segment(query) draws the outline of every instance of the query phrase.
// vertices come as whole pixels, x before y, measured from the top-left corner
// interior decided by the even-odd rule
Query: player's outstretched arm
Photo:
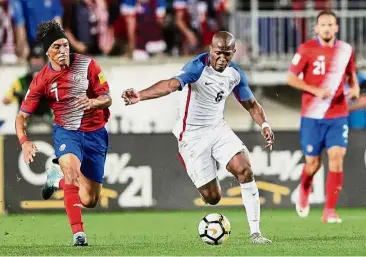
[[[18,115],[17,115],[15,123],[16,133],[23,152],[23,157],[24,161],[28,164],[33,161],[33,157],[34,157],[37,150],[37,149],[34,143],[30,141],[26,134],[26,124],[28,119],[30,115],[24,112],[20,111],[19,111]]]
[[[264,137],[266,141],[265,149],[266,148],[271,148],[275,138],[270,126],[266,120],[266,116],[264,110],[260,104],[259,104],[255,98],[250,98],[249,100],[243,101],[240,102],[243,107],[249,112],[252,118],[262,129],[261,133]]]
[[[102,95],[95,98],[89,98],[86,96],[78,99],[76,103],[76,108],[84,110],[95,109],[104,109],[110,107],[112,103],[112,98],[108,95]]]
[[[123,92],[122,97],[125,101],[125,105],[129,105],[134,104],[140,101],[152,99],[162,97],[167,95],[173,92],[177,91],[181,84],[179,80],[175,78],[171,78],[173,79],[166,80],[162,80],[147,88],[138,92],[133,89],[128,89]]]

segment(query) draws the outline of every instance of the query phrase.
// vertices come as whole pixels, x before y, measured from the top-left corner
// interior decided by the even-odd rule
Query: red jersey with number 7
[[[30,114],[35,111],[39,103],[40,99],[44,96],[48,99],[50,107],[54,113],[54,123],[68,130],[90,131],[94,131],[103,127],[106,123],[110,115],[109,109],[91,109],[85,111],[76,106],[76,101],[81,97],[96,98],[99,96],[109,94],[109,86],[99,66],[94,59],[84,55],[76,54],[70,54],[70,66],[60,71],[55,71],[50,64],[45,66],[34,78],[25,97],[21,106],[21,111]]]
[[[329,119],[347,116],[349,114],[347,102],[344,92],[344,87],[347,76],[355,72],[355,61],[353,49],[348,43],[336,39],[334,46],[323,46],[317,37],[300,45],[294,57],[290,66],[289,71],[297,75],[303,72],[303,81],[309,85],[321,88],[328,88],[332,96],[324,100],[308,92],[303,92],[302,97],[302,108],[301,115],[304,117],[318,119]]]

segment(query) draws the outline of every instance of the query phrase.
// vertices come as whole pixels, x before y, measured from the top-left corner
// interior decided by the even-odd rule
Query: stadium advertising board
[[[191,209],[200,208],[204,205],[178,158],[176,141],[172,134],[127,134],[125,135],[111,135],[111,144],[106,163],[105,183],[103,187],[101,198],[96,211],[116,211],[126,209],[138,209],[142,208],[159,209]],[[251,154],[251,159],[261,197],[262,208],[292,208],[298,193],[297,187],[299,182],[304,159],[299,146],[298,132],[276,132],[276,145],[271,153],[262,149],[263,141],[259,133],[238,133],[239,137],[246,143]],[[4,136],[4,149],[5,209],[10,213],[22,212],[63,210],[63,192],[58,190],[49,201],[42,201],[40,191],[46,179],[45,168],[50,165],[54,154],[51,136],[32,136],[39,149],[38,155],[34,162],[29,166],[23,162],[18,142],[15,136]],[[366,147],[363,142],[366,142],[366,133],[353,131],[350,135],[350,147],[345,162],[345,180],[343,190],[339,201],[341,206],[363,206],[365,202],[366,189],[363,184],[366,179],[365,165],[366,159]],[[226,207],[242,207],[239,185],[224,167],[219,167],[218,177],[222,186],[223,197],[219,205]],[[327,168],[325,164],[315,178],[313,190],[309,200],[313,204],[323,204],[325,199],[325,191],[324,184]]]

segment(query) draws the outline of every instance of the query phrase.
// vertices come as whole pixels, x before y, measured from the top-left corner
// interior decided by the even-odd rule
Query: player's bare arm
[[[242,106],[249,112],[253,120],[260,126],[261,126],[262,130],[261,132],[266,141],[265,149],[266,148],[270,148],[274,142],[275,138],[271,128],[266,121],[266,116],[264,110],[260,104],[259,104],[255,98],[254,98],[249,99],[249,100],[241,102]]]
[[[356,72],[352,72],[348,77],[348,79],[349,89],[345,92],[349,99],[355,100],[359,98],[360,96],[360,88],[359,86]]]
[[[77,100],[77,107],[83,110],[96,109],[104,109],[110,107],[112,103],[112,98],[108,95],[102,95],[95,98],[91,99],[86,96],[81,98]]]
[[[28,114],[21,111],[17,115],[15,123],[16,131],[17,136],[22,148],[23,156],[23,160],[28,164],[33,161],[33,156],[34,158],[37,151],[36,145],[32,142],[29,139],[26,134],[26,124],[29,117],[29,114]]]
[[[290,86],[299,90],[307,92],[312,94],[323,99],[325,99],[331,96],[331,93],[329,89],[325,88],[320,88],[310,85],[309,85],[306,83],[295,74],[289,72],[287,75],[287,84]]]
[[[145,89],[138,92],[136,90],[132,89],[128,89],[123,92],[122,97],[125,101],[125,105],[129,105],[134,104],[140,101],[152,99],[162,97],[167,95],[173,92],[177,91],[180,86],[180,82],[177,79],[173,78],[172,79],[159,81],[150,87]]]

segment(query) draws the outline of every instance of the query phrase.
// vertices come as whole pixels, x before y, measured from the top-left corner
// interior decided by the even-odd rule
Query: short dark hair
[[[333,16],[337,21],[337,17],[335,13],[336,12],[331,11],[333,10],[328,9],[321,11],[317,16],[317,24],[318,22],[320,17],[324,15],[328,15]]]
[[[37,28],[37,41],[38,39],[41,43],[43,41],[45,36],[51,32],[58,31],[65,33],[61,26],[57,21],[53,20],[49,21],[47,21],[39,24]]]

